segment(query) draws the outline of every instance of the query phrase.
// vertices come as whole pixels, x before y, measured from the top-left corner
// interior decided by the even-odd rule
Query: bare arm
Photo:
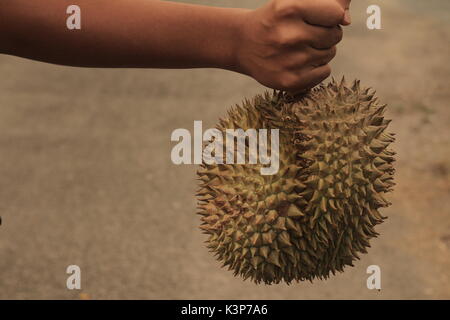
[[[192,68],[199,67],[222,68],[250,75],[263,84],[273,88],[291,90],[303,89],[316,84],[329,75],[328,63],[335,55],[335,45],[341,40],[342,34],[339,24],[349,24],[348,15],[343,15],[351,0],[272,0],[264,6],[256,10],[211,7],[154,0],[77,0],[72,2],[81,8],[81,30],[69,30],[66,26],[68,2],[59,0],[0,0],[0,52],[51,63],[75,66],[98,67]]]
[[[234,64],[233,54],[241,17],[247,11],[242,9],[228,9],[151,0],[79,0],[72,2],[80,7],[82,20],[81,30],[69,30],[66,26],[66,9],[70,3],[59,0],[2,0],[0,6],[0,24],[2,31],[1,52],[58,64],[94,67],[144,67],[177,68],[208,67],[227,68]]]

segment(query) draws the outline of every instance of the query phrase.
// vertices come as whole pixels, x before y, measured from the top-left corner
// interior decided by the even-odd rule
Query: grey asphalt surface
[[[326,281],[267,286],[244,282],[221,267],[203,245],[205,238],[198,229],[199,219],[195,214],[195,166],[175,166],[170,160],[171,132],[178,128],[193,129],[193,120],[203,120],[204,128],[212,128],[228,107],[265,90],[252,79],[230,72],[218,70],[108,70],[61,67],[8,56],[0,56],[0,211],[3,221],[0,231],[0,299],[11,299],[308,299],[314,298],[385,299],[450,298],[450,102],[449,77],[450,3],[445,0],[423,1],[373,1],[359,0],[352,3],[353,25],[347,29],[333,66],[333,74],[338,78],[345,73],[347,79],[360,78],[363,85],[376,87],[379,99],[389,105],[388,116],[394,119],[390,130],[398,134],[394,148],[398,153],[396,189],[388,198],[394,204],[382,213],[390,217],[378,230],[382,235],[372,242],[372,247],[354,267]],[[366,9],[369,4],[378,4],[382,7],[383,30],[370,31],[365,27]],[[69,291],[66,287],[66,267],[73,264],[80,265],[82,272],[82,290]],[[366,268],[374,263],[382,269],[382,291],[368,290]],[[222,1],[213,5],[257,7],[264,1]]]

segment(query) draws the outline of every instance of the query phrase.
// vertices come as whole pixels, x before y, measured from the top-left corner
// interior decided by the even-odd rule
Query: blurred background
[[[382,235],[371,242],[372,248],[354,266],[326,281],[271,286],[257,285],[234,277],[217,262],[204,246],[205,237],[198,228],[199,220],[195,213],[195,166],[176,166],[170,161],[171,133],[176,128],[193,129],[193,120],[203,120],[204,128],[212,128],[228,107],[265,90],[257,82],[242,75],[220,70],[110,70],[63,67],[0,55],[0,211],[3,221],[0,231],[0,299],[7,299],[293,299],[420,299],[450,299],[450,112],[449,108],[450,4],[449,0],[399,0],[393,1],[359,0],[352,3],[353,25],[347,28],[333,65],[333,75],[339,79],[344,73],[349,81],[359,77],[363,85],[374,87],[380,100],[389,105],[387,116],[393,119],[390,130],[398,134],[394,147],[398,154],[395,191],[387,197],[394,204],[382,212],[390,218],[377,229]],[[366,289],[366,267],[373,264],[380,265],[382,274],[382,291]],[[66,267],[73,264],[80,265],[82,274],[82,289],[70,291],[66,287]],[[190,1],[189,2],[220,6],[256,8],[265,2],[254,0]],[[380,5],[382,12],[382,30],[368,30],[366,8],[372,4]]]

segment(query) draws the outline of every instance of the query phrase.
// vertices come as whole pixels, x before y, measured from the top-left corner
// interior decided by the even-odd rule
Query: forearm
[[[232,70],[236,69],[236,48],[239,44],[240,25],[245,18],[246,10],[210,7],[153,0],[79,0],[72,2],[81,8],[81,30],[69,30],[66,26],[66,9],[69,3],[59,0],[2,0],[0,7],[0,52],[52,63],[77,66],[102,67],[192,68],[197,67],[214,67]]]

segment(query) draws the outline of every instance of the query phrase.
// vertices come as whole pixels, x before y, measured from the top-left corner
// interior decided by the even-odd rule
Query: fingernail
[[[344,17],[344,21],[346,25],[352,24],[351,23],[351,17],[349,9],[346,9],[345,12]]]

